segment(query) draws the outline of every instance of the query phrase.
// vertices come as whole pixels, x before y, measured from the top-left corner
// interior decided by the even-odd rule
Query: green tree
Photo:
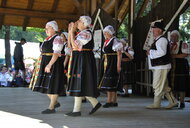
[[[120,38],[128,38],[128,16],[126,16],[118,31],[117,37]]]
[[[190,19],[190,6],[180,17],[179,30],[181,37],[182,40],[186,41],[190,41],[190,21],[189,23]]]
[[[10,39],[13,40],[21,40],[19,39],[24,38],[29,42],[43,42],[44,39],[46,35],[45,34],[44,29],[39,28],[27,27],[26,31],[24,31],[23,32],[22,27],[12,26],[10,26]],[[1,39],[5,39],[5,27],[4,25],[0,31],[0,37]]]

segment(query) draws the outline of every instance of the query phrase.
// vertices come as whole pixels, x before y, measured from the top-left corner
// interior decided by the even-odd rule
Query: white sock
[[[75,97],[74,100],[74,105],[73,112],[80,112],[81,111],[82,97]]]
[[[92,97],[86,97],[90,102],[94,108],[98,103],[98,100],[96,98]]]

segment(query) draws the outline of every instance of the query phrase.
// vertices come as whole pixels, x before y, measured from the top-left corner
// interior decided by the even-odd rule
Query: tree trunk
[[[11,63],[11,59],[10,46],[10,26],[5,26],[5,58],[6,66],[8,67],[12,67]]]

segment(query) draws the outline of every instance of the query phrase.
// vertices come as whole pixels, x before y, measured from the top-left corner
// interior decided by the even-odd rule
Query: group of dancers
[[[38,60],[36,64],[32,79],[29,87],[34,91],[36,91],[47,94],[50,100],[49,107],[42,112],[42,114],[48,114],[55,113],[57,107],[60,107],[60,104],[57,100],[59,95],[63,95],[67,91],[70,96],[74,96],[74,106],[72,111],[64,115],[69,116],[81,116],[81,108],[82,100],[84,97],[89,100],[92,105],[92,109],[89,113],[90,115],[96,112],[102,105],[97,99],[100,94],[98,88],[103,90],[107,92],[107,102],[102,106],[105,108],[118,106],[117,99],[117,87],[119,76],[121,69],[121,65],[123,46],[122,42],[120,41],[114,36],[115,32],[114,28],[110,25],[106,26],[103,31],[105,42],[103,46],[103,59],[102,63],[103,67],[103,74],[101,78],[100,82],[97,82],[97,74],[96,63],[93,51],[94,45],[93,35],[90,29],[91,23],[91,18],[88,16],[80,16],[79,20],[75,22],[71,22],[68,27],[68,32],[63,32],[59,35],[57,34],[58,28],[56,21],[51,21],[46,24],[45,29],[47,37],[40,47],[41,51],[41,55]],[[65,90],[65,85],[67,85],[67,90]],[[65,69],[67,69],[67,77],[66,74]]]

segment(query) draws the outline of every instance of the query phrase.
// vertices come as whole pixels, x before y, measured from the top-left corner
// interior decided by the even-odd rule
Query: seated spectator
[[[11,74],[8,70],[6,66],[4,66],[1,68],[0,75],[0,86],[3,87],[8,87],[12,85],[10,84],[12,80],[12,78]]]

